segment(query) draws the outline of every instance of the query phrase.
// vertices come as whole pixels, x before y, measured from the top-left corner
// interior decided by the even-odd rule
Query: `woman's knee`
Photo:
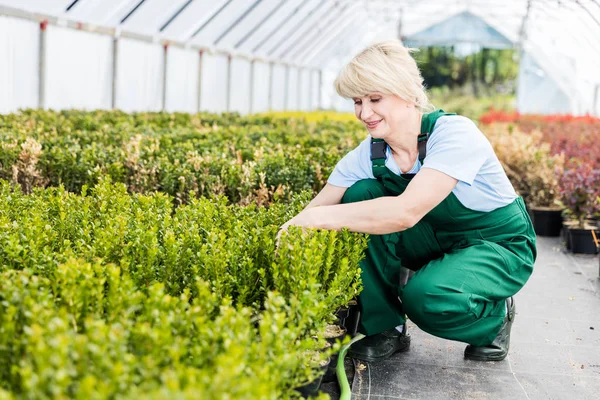
[[[429,331],[437,329],[446,329],[462,323],[464,318],[471,318],[470,307],[469,294],[449,289],[441,282],[429,279],[419,279],[418,272],[406,285],[401,291],[400,295],[403,305],[403,310],[409,318],[424,330]]]
[[[350,203],[372,199],[385,196],[386,194],[386,190],[383,185],[375,179],[363,179],[365,180],[360,180],[355,183],[349,188],[346,191],[342,199],[342,203]]]

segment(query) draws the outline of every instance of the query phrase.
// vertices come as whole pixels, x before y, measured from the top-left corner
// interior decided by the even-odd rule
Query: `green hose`
[[[351,400],[351,389],[345,372],[344,361],[345,356],[348,350],[352,344],[364,338],[365,335],[358,333],[350,342],[342,347],[340,351],[337,364],[336,369],[338,380],[339,385],[341,390],[340,400]]]

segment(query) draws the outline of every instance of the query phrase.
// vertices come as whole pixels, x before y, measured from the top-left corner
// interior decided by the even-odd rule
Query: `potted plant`
[[[529,187],[529,194],[527,199],[529,211],[534,227],[536,233],[541,236],[559,236],[562,228],[562,212],[564,208],[560,203],[559,195],[560,191],[559,184],[559,177],[562,176],[564,169],[564,157],[562,154],[554,155],[550,155],[548,148],[547,151],[541,150],[533,154],[533,159],[530,166],[525,173],[525,180]]]
[[[493,126],[486,129],[486,135],[492,144],[497,156],[516,191],[525,201],[537,234],[543,236],[559,236],[562,226],[562,207],[559,202],[559,192],[558,181],[564,168],[564,156],[560,154],[552,155],[550,144],[542,142],[542,134],[539,130],[528,133],[521,132],[517,129],[508,129],[502,126]]]
[[[324,359],[316,352],[307,352],[305,354],[311,365],[311,368],[314,369],[317,375],[312,381],[307,382],[301,386],[294,389],[299,392],[303,398],[306,398],[316,396],[318,393],[321,385],[323,381],[323,377],[328,368],[331,363],[331,358]]]
[[[324,382],[329,382],[335,380],[336,373],[335,371],[337,364],[340,346],[340,344],[344,341],[347,331],[345,327],[337,324],[333,324],[331,325],[327,325],[324,333],[324,337],[328,343],[329,343],[333,350],[330,356],[331,361],[323,379]]]
[[[561,200],[576,223],[573,223],[569,228],[569,240],[573,253],[596,254],[597,250],[592,231],[599,229],[596,225],[592,223],[587,218],[597,213],[600,209],[600,203],[597,201],[600,196],[600,169],[596,169],[590,163],[581,163],[565,171],[560,180],[560,188]]]

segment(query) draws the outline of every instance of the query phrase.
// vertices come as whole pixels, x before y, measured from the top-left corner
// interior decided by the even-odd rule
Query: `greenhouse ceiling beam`
[[[242,21],[264,0],[255,0],[251,6],[245,10],[243,14],[236,19],[213,43],[215,46],[219,44],[224,37],[228,34]]]
[[[190,36],[188,40],[192,39],[196,36],[209,24],[226,8],[230,5],[233,0],[228,0],[212,14],[200,27],[196,29],[196,31]]]
[[[289,54],[293,54],[289,57],[294,59],[294,55],[304,48],[299,46],[302,42],[309,42],[309,46],[311,42],[318,42],[322,39],[323,31],[335,24],[333,23],[340,21],[344,18],[348,8],[348,4],[345,4],[339,11],[339,13],[332,13],[331,17],[328,21],[322,20],[318,20],[311,26],[298,36],[298,39],[289,46],[280,54],[278,58],[283,59]],[[359,4],[355,3],[354,8]]]
[[[575,3],[581,7],[590,17],[600,28],[600,22],[590,11],[590,10],[581,3],[580,0],[575,0]]]
[[[69,12],[80,0],[75,0],[66,8],[65,12]]]
[[[332,6],[321,14],[331,16],[327,22],[323,23],[324,19],[319,16],[312,19],[311,24],[306,27],[286,49],[281,52],[278,58],[283,58],[310,35],[314,31],[319,31],[321,26],[327,26],[334,21],[348,8],[349,2],[343,2],[335,1]],[[270,56],[284,43],[289,40],[300,31],[298,30],[289,36],[284,38],[267,54]],[[336,11],[336,9],[341,3],[343,6],[340,10]]]
[[[527,0],[527,6],[525,14],[522,19],[519,31],[519,47],[522,47],[522,42],[523,44],[526,39],[527,35],[527,21],[529,20],[529,16],[531,11],[531,0]]]
[[[273,47],[267,53],[268,56],[270,56],[284,43],[298,31],[306,22],[310,20],[317,11],[322,7],[327,4],[332,4],[336,6],[337,2],[321,1],[313,8],[299,21],[293,27],[289,32],[288,35],[284,35],[282,39]],[[326,11],[331,11],[330,9]]]
[[[340,19],[343,23],[330,29],[331,32],[323,33],[321,40],[319,40],[315,46],[304,49],[300,52],[295,54],[298,58],[291,58],[291,60],[298,59],[298,60],[303,59],[302,64],[308,64],[327,47],[332,43],[339,39],[342,34],[347,34],[346,28],[351,24],[355,23],[359,15],[355,14],[354,17],[348,18],[345,22],[344,19]]]
[[[140,2],[124,17],[120,22],[120,24],[122,24],[132,15],[139,9],[146,0],[140,0]]]
[[[272,58],[259,56],[249,53],[239,52],[234,52],[209,46],[195,45],[188,42],[167,39],[152,35],[143,34],[121,29],[120,27],[111,27],[85,23],[72,19],[59,17],[52,15],[33,12],[11,7],[0,5],[0,16],[6,16],[31,21],[38,23],[44,23],[53,26],[59,26],[63,28],[109,36],[115,38],[127,38],[141,42],[150,43],[162,46],[172,46],[184,49],[200,51],[206,54],[216,54],[229,56],[250,61],[288,65],[294,67],[304,67],[290,63],[285,63],[280,60]]]
[[[280,10],[282,6],[286,4],[290,0],[281,0],[279,4],[275,7],[259,22],[245,35],[234,45],[234,49],[238,48],[250,38],[253,36],[256,31],[265,24],[265,22],[269,20],[276,12]]]
[[[261,42],[252,49],[252,53],[254,53],[258,50],[272,38],[274,37],[275,33],[279,31],[285,24],[289,22],[289,19],[295,15],[305,6],[310,3],[307,1],[302,1],[299,6],[298,6],[289,14],[287,18],[283,18],[277,26],[269,32],[269,34],[265,36]]]
[[[183,11],[195,0],[188,0],[185,4],[180,7],[179,10],[164,23],[159,30],[159,32],[163,32]]]
[[[359,31],[355,36],[350,36],[346,42],[354,42],[357,37],[356,45],[351,47],[350,51],[346,53],[348,53],[350,57],[354,57],[358,52],[363,50],[369,42],[383,31],[389,28],[386,26],[379,26],[379,29],[372,31],[368,30],[366,36],[363,31]],[[315,61],[313,65],[317,66],[321,66],[326,58],[331,58],[329,54],[323,49],[318,56],[320,56],[318,59],[315,55]]]
[[[593,41],[590,37],[590,35],[584,35],[581,37],[569,31],[569,35],[573,41],[583,47],[584,46],[582,40],[585,40],[591,49],[600,56],[600,49],[597,42]],[[559,16],[562,9],[550,8],[539,6],[535,8],[535,11],[542,12],[557,21],[561,22],[564,20],[564,16]],[[590,31],[594,31],[594,28],[590,26],[586,20],[581,18],[578,18],[583,25]],[[572,12],[576,14],[579,12],[572,8],[566,8],[567,10]],[[541,33],[547,35],[547,32],[545,32],[540,29],[538,29]],[[537,5],[537,2],[532,4]],[[551,12],[555,13],[557,14],[551,14]],[[577,14],[576,17],[580,17]]]
[[[344,9],[340,10],[340,13],[338,17],[334,16],[330,23],[324,24],[324,30],[317,30],[311,38],[309,35],[301,37],[307,42],[308,46],[296,47],[296,51],[291,53],[289,59],[292,60],[298,58],[299,55],[305,55],[310,51],[319,46],[322,42],[326,42],[330,39],[331,35],[337,35],[339,32],[339,27],[345,28],[350,22],[354,22],[358,14],[350,15],[354,9],[355,9],[360,5],[356,3],[352,6],[346,5]],[[280,58],[284,59],[287,54],[281,54]],[[312,47],[311,44],[315,44]]]

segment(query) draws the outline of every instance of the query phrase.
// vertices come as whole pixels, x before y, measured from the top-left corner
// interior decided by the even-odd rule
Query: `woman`
[[[354,100],[356,116],[365,126],[370,135],[338,163],[323,189],[304,210],[284,225],[283,231],[290,225],[338,230],[346,226],[352,231],[370,234],[369,245],[361,265],[363,289],[358,300],[361,313],[359,331],[368,336],[352,346],[350,353],[353,357],[373,362],[385,359],[396,352],[408,350],[411,338],[406,333],[405,321],[406,315],[423,330],[439,337],[468,343],[463,356],[470,359],[488,361],[504,359],[508,352],[511,326],[516,311],[512,296],[521,289],[531,274],[536,254],[535,235],[522,199],[517,196],[489,142],[471,120],[440,110],[424,114],[430,107],[419,70],[409,51],[396,40],[369,46],[343,68],[335,82],[337,93]],[[399,275],[402,266],[417,271],[405,286],[401,288]]]

